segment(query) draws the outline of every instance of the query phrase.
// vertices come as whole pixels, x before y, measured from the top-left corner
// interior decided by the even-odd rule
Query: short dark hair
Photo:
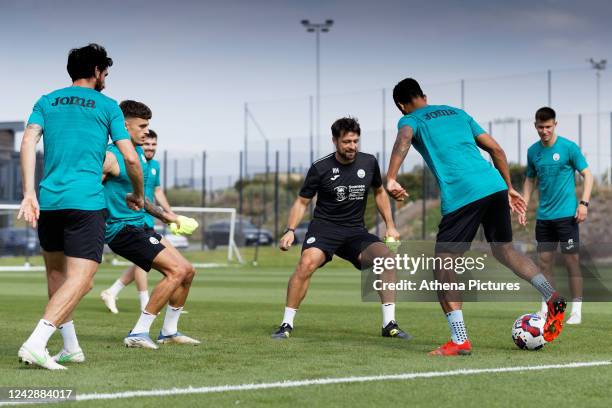
[[[396,105],[399,103],[411,103],[414,98],[425,96],[419,84],[415,79],[411,78],[406,78],[401,81],[394,87],[393,92],[393,98]]]
[[[150,129],[149,128],[149,132],[147,136],[148,138],[152,138],[157,139],[157,134],[154,130]]]
[[[131,118],[135,118],[146,119],[148,120],[152,118],[152,113],[149,107],[144,104],[144,103],[132,100],[123,100],[119,105],[126,119]]]
[[[80,48],[71,49],[69,53],[67,65],[67,70],[72,80],[75,81],[79,79],[90,78],[94,76],[96,66],[101,72],[113,65],[113,60],[107,56],[107,52],[103,46],[93,43]]]
[[[334,138],[338,138],[348,133],[352,132],[360,135],[361,131],[360,126],[357,119],[350,117],[345,117],[338,119],[332,124],[331,129],[332,135]]]
[[[556,118],[556,113],[552,108],[548,107],[542,107],[536,111],[535,118],[536,121],[544,122],[552,119],[555,120]]]

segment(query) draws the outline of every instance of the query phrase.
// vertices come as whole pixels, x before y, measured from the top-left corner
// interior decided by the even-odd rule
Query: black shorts
[[[41,210],[38,222],[38,233],[40,244],[43,250],[49,252],[63,252],[66,256],[91,260],[101,264],[104,245],[106,210],[87,210],[64,209],[60,210]]]
[[[147,272],[151,269],[153,260],[165,247],[161,242],[162,237],[151,228],[139,227],[126,225],[113,239],[108,245],[114,253],[125,258]]]
[[[561,252],[570,254],[579,252],[579,226],[574,217],[567,217],[553,220],[536,220],[536,239],[538,243],[537,248],[538,252],[547,252],[556,251],[558,243],[561,242]]]
[[[315,219],[310,222],[304,241],[302,248],[302,252],[307,249],[314,247],[322,250],[325,254],[326,259],[322,266],[332,260],[334,254],[352,263],[356,268],[361,270],[362,266],[359,260],[359,256],[370,244],[378,242],[383,242],[376,236],[369,233],[365,227],[344,227],[323,220]]]
[[[463,253],[468,251],[480,225],[483,226],[485,237],[490,244],[512,242],[512,235],[511,216],[507,190],[503,190],[477,200],[443,216],[439,225],[439,229],[436,240],[436,253]]]

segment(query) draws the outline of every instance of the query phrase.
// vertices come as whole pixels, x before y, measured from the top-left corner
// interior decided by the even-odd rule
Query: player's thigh
[[[188,274],[193,271],[193,266],[169,241],[164,238],[161,238],[161,243],[165,248],[157,254],[152,263],[152,267],[165,275],[176,273],[181,273]]]
[[[316,248],[322,252],[325,256],[325,260],[319,267],[323,265],[331,260],[335,251],[344,243],[344,236],[339,231],[340,227],[330,223],[318,220],[313,220],[310,224],[303,243],[302,246],[302,254],[312,248]]]
[[[579,224],[575,221],[574,217],[568,217],[556,221],[557,236],[558,235],[562,253],[567,254],[577,254],[579,250]]]
[[[94,260],[75,257],[66,256],[66,274],[68,279],[78,279],[86,281],[92,281],[95,274],[99,266],[98,262]]]
[[[298,273],[307,275],[311,275],[319,268],[324,265],[327,261],[327,255],[324,251],[319,248],[315,247],[311,247],[302,251],[301,256],[296,269]]]
[[[469,249],[481,223],[487,204],[485,199],[480,199],[443,216],[438,227],[438,233],[436,239],[436,253],[464,253]]]
[[[508,200],[508,193],[506,189],[495,193],[487,197],[488,201],[487,207],[482,219],[482,224],[487,241],[493,245],[497,243],[507,243],[512,242],[512,228],[511,211]]]
[[[369,233],[365,228],[362,230],[348,233],[344,243],[334,254],[352,263],[355,268],[360,270],[371,266],[375,257],[380,256],[386,256],[388,252],[388,248],[383,244],[379,237]]]
[[[42,254],[48,276],[50,274],[57,274],[64,275],[66,272],[66,257],[63,251],[56,251],[50,252],[43,249]]]
[[[78,258],[101,263],[103,254],[106,214],[106,210],[85,211],[79,210],[67,210],[65,218],[64,236],[63,239],[64,252],[67,257]]]
[[[44,252],[52,253],[59,252],[63,253],[64,249],[64,228],[65,210],[41,210],[38,222],[38,234],[40,245]]]
[[[125,225],[109,243],[109,247],[117,254],[125,258],[147,272],[153,267],[154,261],[161,252],[165,251],[166,248],[162,242],[162,237],[156,233],[137,226]]]
[[[536,220],[535,236],[537,243],[537,253],[551,253],[555,252],[558,246],[559,238],[556,227],[554,221],[550,220]]]

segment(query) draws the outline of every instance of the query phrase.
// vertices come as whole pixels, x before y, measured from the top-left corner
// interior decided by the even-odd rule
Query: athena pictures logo
[[[553,155],[553,159],[554,161],[558,161],[560,160],[560,156],[559,153],[554,153]]]

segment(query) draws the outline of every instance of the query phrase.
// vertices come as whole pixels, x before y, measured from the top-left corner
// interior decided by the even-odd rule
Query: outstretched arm
[[[527,211],[530,200],[535,184],[535,178],[526,177],[523,188],[523,198],[525,202],[525,207]],[[527,217],[526,212],[523,214],[519,214],[518,220],[521,225],[525,226],[527,223]]]
[[[387,190],[394,199],[398,201],[402,201],[409,195],[397,181],[397,176],[401,166],[410,148],[413,136],[413,129],[409,126],[403,126],[398,132],[391,155],[387,175]]]
[[[157,186],[154,193],[155,199],[158,202],[165,212],[173,213],[173,212],[166,196],[163,190],[164,189],[159,186]]]
[[[392,237],[399,241],[399,233],[396,229],[392,215],[390,201],[386,192],[383,186],[380,186],[374,191],[377,208],[382,218],[385,223],[386,229],[385,237]]]
[[[36,227],[40,212],[39,206],[36,195],[35,186],[36,146],[40,140],[42,135],[42,127],[37,124],[29,124],[24,133],[20,151],[20,158],[22,174],[23,194],[24,197],[21,203],[18,215],[18,219],[24,218],[26,222],[32,224],[33,227]]]
[[[290,211],[287,224],[288,229],[294,230],[303,218],[311,199],[300,196],[298,196],[293,205]],[[289,249],[293,243],[295,239],[294,231],[287,231],[283,236],[280,241],[279,246],[281,250],[285,251]]]
[[[582,196],[581,200],[588,203],[590,200],[594,179],[592,174],[589,169],[590,168],[586,168],[580,172],[580,173],[584,179],[584,184]],[[580,223],[586,220],[588,212],[588,208],[583,204],[579,204],[575,214],[576,222]]]
[[[154,217],[160,220],[166,224],[177,223],[177,216],[173,213],[169,212],[165,212],[163,208],[152,203],[149,199],[145,198],[144,207],[145,211]]]
[[[511,181],[508,163],[504,150],[501,147],[489,134],[483,133],[476,137],[476,142],[479,147],[489,153],[492,159],[494,167],[499,171],[508,188],[509,202],[512,211],[520,214],[526,212],[526,204],[521,194],[513,188]]]

